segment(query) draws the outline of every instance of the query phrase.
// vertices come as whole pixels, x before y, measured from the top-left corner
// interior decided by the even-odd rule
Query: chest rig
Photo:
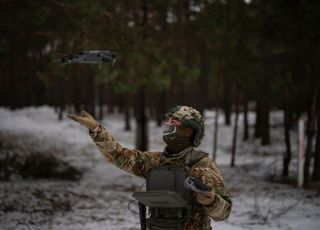
[[[147,229],[154,230],[183,230],[183,224],[196,213],[202,211],[202,206],[197,203],[193,191],[190,190],[184,187],[184,181],[188,176],[189,169],[196,163],[208,154],[203,152],[190,149],[185,155],[178,158],[167,158],[164,153],[161,157],[161,160],[159,166],[154,167],[149,170],[146,176],[146,191],[149,192],[156,191],[173,192],[175,195],[178,194],[176,199],[182,198],[181,207],[176,207],[175,205],[171,205],[168,200],[168,205],[164,204],[166,199],[159,201],[159,207],[154,206],[148,208],[149,212],[149,215],[146,221]]]

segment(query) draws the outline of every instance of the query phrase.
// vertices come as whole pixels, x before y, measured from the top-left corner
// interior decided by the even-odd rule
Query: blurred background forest
[[[283,110],[286,152],[283,158],[283,176],[288,175],[288,166],[291,159],[290,132],[296,125],[299,117],[305,115],[307,140],[305,158],[305,181],[320,179],[320,102],[319,98],[320,8],[320,1],[302,0],[133,0],[94,0],[48,0],[44,1],[28,0],[0,0],[0,106],[15,109],[30,106],[50,105],[56,108],[58,119],[62,119],[64,111],[77,113],[84,109],[99,119],[115,110],[125,114],[126,129],[131,130],[130,118],[135,117],[137,124],[137,135],[136,148],[143,150],[148,149],[148,137],[147,123],[149,119],[155,119],[160,126],[164,113],[170,106],[181,104],[193,106],[202,112],[206,109],[213,109],[224,112],[225,125],[231,125],[231,113],[243,113],[244,130],[242,139],[261,138],[261,145],[270,145],[270,131],[269,116],[272,109]],[[63,65],[59,63],[60,54],[73,54],[94,49],[104,49],[116,52],[118,56],[115,65],[83,65],[77,64]],[[249,137],[248,126],[248,111],[254,111],[256,115],[254,137]]]

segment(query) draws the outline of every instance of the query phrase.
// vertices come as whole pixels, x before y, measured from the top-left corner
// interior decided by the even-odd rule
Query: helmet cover
[[[191,126],[195,131],[195,135],[192,142],[194,146],[199,146],[204,136],[205,130],[204,122],[200,112],[193,108],[188,106],[183,106],[179,105],[170,109],[168,113],[165,114],[166,118],[173,117],[178,119],[182,121],[183,125]]]

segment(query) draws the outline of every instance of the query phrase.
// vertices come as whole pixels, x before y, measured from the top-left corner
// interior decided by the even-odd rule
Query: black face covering
[[[193,128],[186,126],[170,126],[164,125],[163,130],[163,139],[167,145],[167,148],[170,153],[175,154],[176,154],[182,151],[188,147],[192,145],[192,140],[194,135],[194,131]]]

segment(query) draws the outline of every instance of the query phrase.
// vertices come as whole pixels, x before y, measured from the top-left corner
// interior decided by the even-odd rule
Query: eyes
[[[178,119],[173,117],[169,117],[165,122],[166,125],[171,126],[178,126],[182,125],[182,122]]]

